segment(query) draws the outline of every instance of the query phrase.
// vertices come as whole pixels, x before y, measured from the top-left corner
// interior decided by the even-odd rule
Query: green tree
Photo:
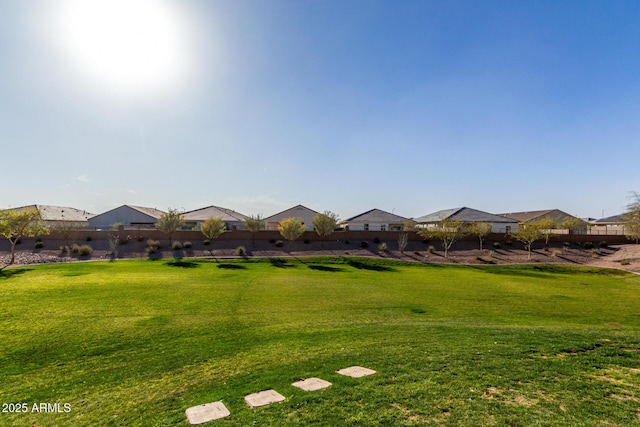
[[[636,192],[632,192],[630,197],[632,200],[627,206],[627,211],[623,216],[625,219],[625,226],[624,224],[625,236],[630,240],[635,240],[636,244],[638,244],[640,237],[640,194]]]
[[[441,242],[446,258],[448,257],[448,252],[454,242],[462,238],[466,233],[464,223],[459,220],[453,220],[445,218],[436,224],[435,227],[424,228],[417,233],[424,238],[433,238]]]
[[[416,231],[417,227],[417,222],[411,219],[407,219],[403,224],[403,231],[409,232],[412,231]]]
[[[226,229],[225,224],[221,217],[210,217],[204,221],[201,226],[201,231],[205,238],[209,240],[215,239],[221,235]]]
[[[544,230],[548,230],[549,222],[544,218],[533,221],[531,221],[525,224],[519,224],[517,232],[513,234],[514,238],[524,244],[525,248],[528,252],[528,259],[531,259],[532,244],[536,241],[545,238]]]
[[[302,236],[306,228],[304,224],[300,218],[286,218],[279,222],[278,227],[279,232],[283,237],[291,242]]]
[[[179,229],[184,225],[184,218],[183,214],[176,209],[169,208],[168,211],[159,218],[155,225],[156,229],[160,230],[160,231],[169,235],[171,245],[173,242],[173,233]]]
[[[535,221],[535,225],[539,230],[543,237],[545,242],[545,247],[548,247],[549,241],[551,236],[555,235],[554,230],[558,226],[557,221],[550,217],[547,216]]]
[[[245,219],[245,225],[247,229],[251,232],[252,240],[252,245],[255,245],[255,234],[260,231],[265,229],[265,223],[264,219],[260,213],[255,216],[251,215]]]
[[[491,232],[492,228],[492,224],[485,222],[471,222],[466,227],[466,233],[479,239],[479,247],[482,252],[483,249],[483,243],[486,236]]]
[[[0,234],[9,240],[11,244],[10,261],[5,265],[0,268],[0,270],[15,263],[15,246],[18,240],[22,237],[32,237],[49,234],[49,227],[42,219],[41,213],[39,209],[35,207],[30,207],[18,210],[10,209],[0,211]]]
[[[587,222],[579,218],[571,216],[564,219],[564,220],[557,224],[558,229],[568,230],[570,234],[585,234],[587,230],[588,226]]]
[[[321,244],[323,246],[324,241],[326,237],[334,232],[337,225],[338,219],[338,215],[330,211],[325,211],[325,212],[316,214],[312,220],[312,224],[314,225],[316,233],[323,238]]]

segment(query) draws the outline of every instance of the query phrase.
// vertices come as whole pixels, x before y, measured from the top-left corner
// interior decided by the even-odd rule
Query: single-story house
[[[207,207],[187,212],[184,214],[185,228],[200,230],[203,222],[212,217],[217,218],[217,217],[221,218],[225,225],[226,230],[241,229],[246,229],[245,224],[247,216],[227,208],[212,206]]]
[[[464,223],[484,223],[491,224],[491,233],[508,233],[517,231],[518,225],[518,221],[513,219],[466,207],[457,208],[442,210],[413,219],[419,228],[423,228],[436,227],[442,220],[460,221]]]
[[[98,230],[110,230],[114,224],[120,224],[127,228],[148,229],[154,228],[157,221],[165,212],[155,208],[127,205],[123,205],[116,208],[89,218],[89,224],[90,228]]]
[[[36,204],[11,209],[18,211],[29,208],[37,208],[41,212],[42,220],[54,230],[59,227],[87,228],[89,225],[88,219],[94,215],[86,211],[70,207],[66,207],[46,205],[40,205]]]
[[[313,231],[314,227],[312,221],[314,217],[319,213],[302,205],[298,205],[288,209],[265,218],[265,228],[268,230],[278,230],[278,226],[279,222],[286,218],[299,218],[305,226],[307,231]]]
[[[622,235],[624,234],[626,219],[623,214],[621,214],[599,219],[592,219],[588,221],[590,227],[589,233],[599,235],[597,234],[608,235]]]
[[[339,226],[349,230],[380,231],[400,231],[403,229],[404,223],[409,219],[404,217],[378,209],[372,209],[370,210],[339,222]]]
[[[543,219],[550,218],[555,221],[558,225],[567,220],[579,222],[584,220],[566,213],[558,209],[552,209],[548,210],[528,211],[509,213],[502,213],[497,215],[512,219],[517,221],[521,224],[525,224]],[[557,226],[556,227],[553,233],[561,234],[565,234],[569,233],[569,230],[563,229]],[[586,232],[586,225],[585,230]]]

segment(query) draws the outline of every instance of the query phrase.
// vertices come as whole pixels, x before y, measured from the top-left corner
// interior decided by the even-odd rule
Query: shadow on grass
[[[188,268],[195,268],[199,267],[199,264],[195,262],[187,261],[175,260],[177,261],[171,261],[166,263],[165,265],[173,267]]]
[[[349,265],[357,269],[375,271],[396,272],[396,269],[388,266],[359,261],[355,260],[348,259],[347,262]]]
[[[0,270],[0,279],[9,279],[14,276],[20,275],[33,270],[32,268],[19,268],[17,269],[10,269],[8,270],[4,269]]]
[[[308,265],[308,268],[313,270],[329,272],[343,272],[344,270],[338,267],[334,267],[322,265]]]
[[[291,268],[296,267],[292,264],[291,264],[286,260],[278,258],[269,258],[269,261],[272,266],[279,268]]]
[[[219,264],[218,263],[217,268],[223,269],[236,270],[245,270],[248,268],[244,266],[237,264]]]

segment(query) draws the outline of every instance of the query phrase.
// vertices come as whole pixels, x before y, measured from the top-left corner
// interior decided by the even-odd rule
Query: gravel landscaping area
[[[397,248],[397,242],[387,242],[387,250],[379,252],[377,243],[369,242],[365,245],[361,242],[350,242],[340,241],[303,243],[298,241],[290,243],[286,242],[281,248],[267,241],[214,241],[209,245],[194,241],[191,247],[172,251],[170,241],[162,241],[160,249],[150,255],[146,250],[146,242],[131,241],[118,247],[114,256],[107,241],[77,242],[92,246],[93,252],[91,256],[80,256],[61,253],[60,248],[70,243],[53,240],[45,241],[45,246],[40,249],[33,249],[36,241],[26,240],[16,247],[16,260],[14,265],[25,265],[108,259],[149,258],[155,259],[192,258],[266,257],[351,256],[374,257],[414,262],[471,265],[540,264],[563,264],[586,265],[614,268],[640,273],[640,245],[630,244],[588,248],[575,245],[566,246],[559,242],[552,242],[546,250],[540,243],[535,246],[530,259],[521,242],[514,242],[510,245],[501,244],[496,248],[492,242],[485,242],[485,248],[481,251],[476,241],[463,241],[455,242],[446,259],[439,242],[411,242],[402,253]],[[4,264],[9,260],[9,242],[3,242],[0,246],[0,262]],[[240,255],[238,251],[240,247],[245,248]]]

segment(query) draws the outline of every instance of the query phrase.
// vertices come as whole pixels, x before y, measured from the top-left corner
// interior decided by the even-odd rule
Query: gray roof
[[[143,213],[152,217],[158,219],[163,215],[167,212],[165,212],[155,208],[145,207],[130,205],[123,205]]]
[[[285,210],[272,215],[263,219],[268,222],[271,218],[278,217],[285,215],[288,215],[288,212],[291,211],[293,212],[301,210],[305,211],[310,214],[316,215],[318,212],[299,204],[295,206]]]
[[[139,212],[154,219],[158,219],[166,213],[162,211],[155,208],[145,207],[130,205],[123,205],[118,207],[102,213],[94,216],[91,218],[94,219],[118,210],[122,210],[123,208],[128,209],[134,210]]]
[[[622,213],[621,215],[616,215],[604,218],[599,219],[594,221],[593,222],[597,224],[616,224],[623,223],[627,221]]]
[[[36,208],[40,210],[43,221],[59,221],[82,222],[88,221],[88,218],[93,216],[93,214],[85,211],[70,207],[66,207],[46,205],[31,205],[20,207],[14,209],[19,210],[26,208]]]
[[[442,210],[414,219],[418,223],[433,223],[441,221],[445,219],[467,222],[505,223],[517,223],[518,221],[486,212],[466,207],[458,208]]]
[[[339,222],[343,223],[388,223],[404,223],[408,218],[397,215],[378,209],[373,209],[357,215],[345,220]]]
[[[541,219],[546,217],[550,217],[555,219],[573,216],[568,214],[567,213],[557,209],[548,209],[546,210],[528,211],[508,213],[502,213],[498,215],[508,218],[514,219],[521,223],[525,223],[534,220]]]
[[[226,222],[244,222],[247,218],[247,216],[227,208],[212,206],[207,207],[187,212],[183,215],[186,221],[204,221],[212,217],[219,217]]]

